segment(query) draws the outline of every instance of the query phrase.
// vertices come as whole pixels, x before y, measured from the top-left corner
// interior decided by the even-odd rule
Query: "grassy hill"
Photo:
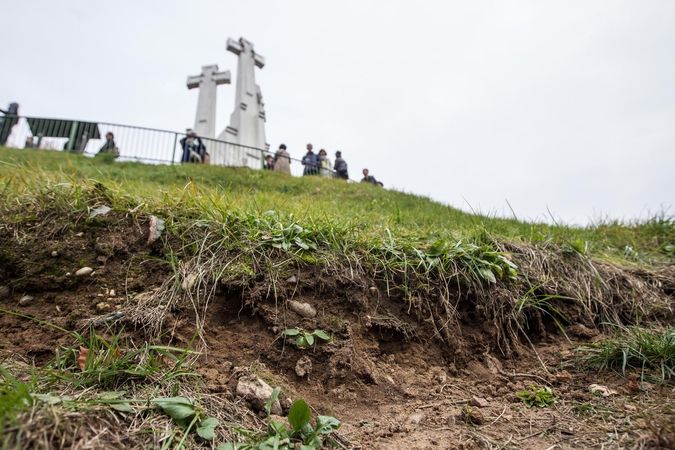
[[[187,217],[219,221],[228,214],[252,215],[259,218],[267,211],[274,211],[287,221],[297,221],[307,228],[331,228],[356,240],[393,239],[417,245],[431,245],[438,240],[481,242],[493,240],[561,244],[595,257],[618,260],[625,263],[649,265],[668,263],[675,257],[675,223],[672,217],[661,215],[636,223],[606,222],[583,227],[522,222],[514,219],[503,219],[466,213],[424,197],[364,185],[314,177],[295,178],[279,173],[237,168],[192,165],[156,166],[137,163],[117,163],[109,159],[93,158],[52,151],[35,151],[0,149],[0,177],[3,201],[26,201],[52,188],[62,192],[61,200],[69,205],[77,199],[76,194],[94,186],[104,186],[115,208],[135,208],[140,204],[145,212],[165,212],[175,217]],[[73,207],[87,207],[76,203]]]

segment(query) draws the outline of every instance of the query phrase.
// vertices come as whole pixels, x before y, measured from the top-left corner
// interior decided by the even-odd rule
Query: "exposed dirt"
[[[552,374],[546,374],[527,340],[508,359],[500,352],[493,323],[486,320],[482,309],[464,298],[457,305],[455,344],[438,339],[434,323],[406,300],[386,296],[383,286],[365,278],[352,282],[316,267],[298,269],[294,281],[283,281],[272,287],[263,273],[250,283],[219,284],[209,305],[203,333],[206,347],[196,366],[209,392],[233,401],[239,368],[249,368],[273,386],[281,386],[288,398],[304,398],[318,414],[332,414],[344,422],[340,432],[354,448],[372,449],[575,448],[619,448],[675,445],[659,434],[659,421],[675,421],[671,388],[641,382],[639,392],[631,392],[625,378],[610,372],[588,372],[573,362],[572,346],[549,318],[540,317],[527,336]],[[175,273],[164,261],[162,242],[148,246],[147,223],[117,212],[90,221],[81,216],[40,217],[32,228],[0,227],[0,286],[9,285],[11,289],[0,294],[0,307],[44,320],[69,330],[85,330],[93,319],[133,307],[142,294],[152,292]],[[67,344],[67,337],[51,328],[11,314],[0,315],[0,335],[3,356],[16,353],[40,366],[52,358],[57,343]],[[188,308],[170,310],[164,324],[166,344],[187,346],[195,335],[195,312]],[[559,398],[554,408],[526,408],[514,393],[548,383]],[[592,324],[575,321],[575,308],[562,302],[558,306],[569,320],[568,336],[576,342],[594,341],[602,336]],[[280,333],[294,327],[309,331],[321,329],[331,334],[331,341],[300,350]],[[317,316],[305,319],[285,306],[290,299],[315,307]],[[592,382],[614,388],[619,394],[605,398],[588,392]],[[474,396],[487,400],[488,407],[472,407],[469,421],[462,411]],[[126,324],[129,335],[143,340],[143,331]],[[85,265],[95,272],[80,277],[74,274]],[[26,294],[35,297],[22,307],[19,302]]]

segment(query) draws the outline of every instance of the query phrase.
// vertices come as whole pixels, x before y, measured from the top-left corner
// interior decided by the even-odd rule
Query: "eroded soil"
[[[220,284],[209,304],[203,335],[206,346],[195,367],[204,380],[206,392],[234,401],[237,378],[242,369],[255,372],[272,386],[281,386],[289,399],[304,398],[318,414],[332,414],[343,422],[344,447],[369,449],[578,448],[637,448],[675,445],[661,430],[662,424],[675,421],[672,388],[640,381],[638,390],[631,390],[626,378],[610,371],[594,372],[577,362],[572,351],[579,342],[595,341],[603,336],[594,328],[579,324],[568,324],[569,342],[553,323],[541,322],[528,337],[550,373],[545,373],[536,355],[525,339],[509,359],[499,351],[493,327],[482,319],[480,309],[466,300],[457,304],[457,346],[442,342],[430,321],[403,299],[387,297],[384,286],[365,278],[352,283],[316,267],[299,268],[294,280],[277,283],[272,288],[264,273],[245,283]],[[68,330],[83,331],[95,320],[132,307],[141,294],[152,292],[175,273],[164,255],[162,242],[147,245],[147,223],[116,213],[91,222],[77,216],[41,218],[33,229],[0,228],[0,286],[11,286],[0,294],[0,307],[55,324]],[[68,337],[51,327],[14,315],[0,314],[0,338],[3,356],[19,357],[40,367],[52,358],[57,344],[70,345]],[[187,347],[195,336],[195,312],[188,307],[167,311],[163,344]],[[553,407],[528,409],[514,394],[532,385],[540,387],[549,384],[558,399]],[[292,327],[310,331],[320,329],[332,334],[331,342],[300,350],[280,333]],[[289,299],[314,306],[317,317],[304,318],[286,307]],[[140,342],[147,337],[144,330],[136,329],[122,317],[114,326],[125,326],[129,336]],[[588,391],[593,382],[618,391],[607,398]],[[473,396],[487,400],[487,407],[470,406],[471,419],[467,422],[465,411]],[[85,266],[95,269],[91,275],[77,276],[76,271]],[[19,301],[28,294],[35,298],[20,307]],[[305,375],[299,376],[295,366],[300,362]]]

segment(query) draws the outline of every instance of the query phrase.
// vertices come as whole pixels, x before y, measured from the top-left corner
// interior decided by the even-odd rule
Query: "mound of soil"
[[[321,266],[300,267],[294,277],[278,282],[260,272],[245,282],[218,283],[214,286],[186,286],[195,295],[209,298],[201,329],[204,346],[196,367],[209,393],[235,400],[237,379],[245,367],[273,386],[281,386],[288,399],[304,398],[318,414],[331,414],[343,421],[344,448],[422,449],[433,448],[466,449],[505,446],[520,448],[575,448],[602,445],[606,448],[620,448],[644,435],[650,424],[644,419],[631,420],[641,401],[631,393],[624,378],[614,374],[587,373],[573,365],[563,369],[573,347],[548,316],[541,316],[522,337],[526,343],[508,357],[499,350],[498,331],[482,306],[468,296],[457,296],[456,314],[443,325],[404,298],[386,296],[385,286],[369,278],[349,279]],[[148,223],[115,211],[91,221],[73,214],[38,218],[33,227],[17,229],[7,224],[0,227],[0,287],[0,307],[78,332],[118,311],[125,314],[114,322],[136,340],[148,339],[148,331],[132,319],[134,309],[176,276],[161,241],[148,245]],[[57,343],[67,344],[68,337],[52,328],[16,315],[1,314],[0,325],[4,353],[18,355],[39,366],[52,359]],[[177,303],[163,316],[164,344],[185,347],[193,343],[199,317],[189,303]],[[557,407],[540,410],[525,407],[515,394],[532,386],[550,385],[559,398]],[[583,316],[570,304],[561,301],[557,306],[569,321],[567,331],[574,341],[592,341],[601,337],[593,323],[574,323],[574,318]],[[293,327],[304,331],[325,330],[332,339],[301,349],[282,332]],[[599,425],[595,418],[577,410],[584,405],[613,410],[611,424]],[[658,405],[671,400],[667,389],[645,383],[643,388]],[[606,398],[591,395],[587,386],[598,382],[618,391],[619,395]],[[289,307],[291,301],[309,305],[310,313]],[[451,343],[443,332],[444,327],[452,327]],[[84,266],[92,269],[90,274],[76,275]],[[673,301],[664,293],[664,303]],[[543,372],[543,362],[551,373]]]

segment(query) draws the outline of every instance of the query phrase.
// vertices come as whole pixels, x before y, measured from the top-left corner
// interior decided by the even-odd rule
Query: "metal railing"
[[[181,141],[186,137],[186,133],[117,124],[66,119],[41,118],[5,115],[0,117],[0,146],[15,148],[36,148],[75,152],[94,157],[106,143],[106,135],[112,132],[115,145],[119,153],[118,161],[136,161],[152,164],[180,164],[184,153]],[[274,155],[273,151],[213,139],[201,138],[210,158],[210,164],[231,167],[247,167],[253,169],[265,169],[265,156]],[[300,159],[289,158],[290,175],[298,177],[308,172]],[[314,167],[309,170],[314,175],[331,178],[337,176],[333,170],[319,167]]]

